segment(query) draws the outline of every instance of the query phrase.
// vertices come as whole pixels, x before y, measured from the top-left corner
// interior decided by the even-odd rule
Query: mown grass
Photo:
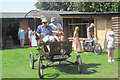
[[[82,50],[79,54],[81,55],[82,61],[82,74],[79,74],[77,70],[77,67],[74,65],[65,66],[49,67],[45,69],[44,70],[44,78],[118,78],[118,62],[120,61],[120,57],[118,55],[118,51],[119,53],[120,49],[116,49],[114,54],[115,62],[108,63],[107,60],[107,51],[105,50],[104,49],[101,55],[98,55],[94,53],[90,52],[86,52],[86,53]],[[2,51],[2,78],[39,78],[38,73],[37,67],[37,63],[35,63],[35,69],[31,69],[29,65],[29,53],[32,52],[35,54],[39,52],[36,50],[36,47],[30,47],[32,48],[16,49],[9,49],[0,51],[1,53]],[[75,61],[76,59],[76,55],[73,50],[69,59],[71,61]],[[57,62],[56,63],[57,65]]]

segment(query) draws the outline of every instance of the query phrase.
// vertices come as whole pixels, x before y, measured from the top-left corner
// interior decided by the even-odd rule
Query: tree
[[[37,2],[36,1],[35,6],[37,9],[46,10],[57,10],[58,11],[62,10],[66,11],[70,3],[66,2]]]
[[[117,7],[120,7],[120,2],[36,2],[35,5],[37,9],[46,10],[55,10],[60,11],[61,10],[65,11],[69,10],[81,12],[118,12],[119,11],[120,12],[119,8]]]

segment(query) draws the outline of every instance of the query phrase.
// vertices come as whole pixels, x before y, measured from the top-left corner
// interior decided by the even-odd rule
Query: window
[[[68,37],[73,37],[73,34],[76,26],[80,27],[79,28],[79,32],[77,33],[79,33],[79,37],[82,38],[87,38],[87,27],[89,27],[89,24],[94,21],[93,19],[85,18],[78,18],[76,19],[71,19],[68,24]]]

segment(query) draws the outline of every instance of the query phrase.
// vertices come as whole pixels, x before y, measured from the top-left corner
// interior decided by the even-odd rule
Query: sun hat
[[[53,22],[57,19],[54,17],[53,17],[51,18],[51,22]]]
[[[42,18],[42,23],[47,22],[48,22],[46,18],[44,18],[43,20]]]
[[[109,35],[115,35],[115,34],[112,30],[111,32],[110,30]]]
[[[91,23],[90,26],[94,26],[94,23]]]

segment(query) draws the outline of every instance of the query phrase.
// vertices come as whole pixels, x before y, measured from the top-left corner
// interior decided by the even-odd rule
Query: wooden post
[[[108,23],[107,22],[107,18],[105,18],[105,37],[104,48],[107,49],[106,39],[107,27]]]
[[[107,31],[107,18],[105,18],[105,34]]]
[[[34,29],[36,32],[36,18],[34,16]]]
[[[63,25],[64,37],[64,41],[68,41],[67,34],[67,27],[66,23],[67,25],[66,19],[63,18]]]
[[[74,25],[72,25],[72,30],[73,34],[72,35],[74,34]],[[72,24],[73,22],[73,17],[71,22]]]
[[[70,27],[69,22],[70,22],[68,18],[68,39],[71,35],[70,34]]]
[[[97,21],[98,20],[94,19],[94,37],[97,38]]]

